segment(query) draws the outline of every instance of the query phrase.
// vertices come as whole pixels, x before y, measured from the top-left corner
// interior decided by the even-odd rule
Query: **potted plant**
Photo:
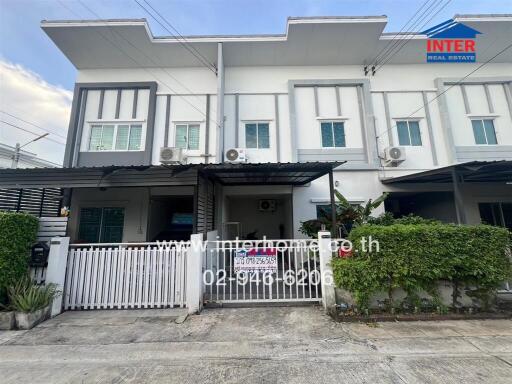
[[[53,301],[60,293],[56,288],[56,284],[38,285],[34,284],[29,277],[24,277],[8,289],[10,308],[15,311],[15,315],[16,325],[18,329],[30,329],[41,322],[49,318],[50,314],[51,305]]]
[[[2,308],[0,311],[0,330],[9,330],[14,329],[15,323],[15,316],[14,311],[10,310],[7,306],[7,308]]]

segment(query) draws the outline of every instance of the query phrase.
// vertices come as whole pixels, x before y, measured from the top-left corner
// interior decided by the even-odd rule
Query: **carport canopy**
[[[137,165],[123,166],[61,168],[5,169],[0,169],[0,189],[53,188],[102,188],[125,187],[172,186],[198,185],[198,177],[206,177],[217,183],[226,186],[261,185],[290,185],[297,186],[307,184],[324,175],[329,174],[332,232],[333,236],[337,233],[336,224],[336,213],[334,192],[333,169],[345,163],[334,160],[334,162],[274,163],[237,163],[156,165],[146,166]]]
[[[36,168],[14,169],[0,169],[0,188],[71,188],[104,187],[157,186],[188,185],[196,185],[198,173],[208,177],[223,185],[304,185],[331,172],[345,162],[305,162],[303,163],[247,163],[191,164],[158,165],[146,166],[139,165],[125,166],[83,167],[71,168]]]
[[[474,182],[478,183],[485,182],[512,182],[512,161],[508,160],[503,160],[499,161],[475,161],[457,164],[449,166],[403,176],[381,179],[382,183],[387,184],[433,183],[453,183],[454,179],[460,182]]]

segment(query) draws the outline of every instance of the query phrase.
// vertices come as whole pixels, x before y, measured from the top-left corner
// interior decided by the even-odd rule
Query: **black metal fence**
[[[0,210],[6,211],[23,212],[29,213],[39,217],[55,217],[59,216],[62,202],[62,189],[58,188],[39,188],[17,189],[4,189],[0,188]]]

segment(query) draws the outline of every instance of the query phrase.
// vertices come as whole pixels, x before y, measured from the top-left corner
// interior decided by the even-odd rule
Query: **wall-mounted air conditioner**
[[[234,148],[227,150],[225,153],[225,160],[226,162],[235,163],[243,163],[247,162],[247,160],[246,153],[244,148]]]
[[[391,147],[387,147],[384,151],[384,157],[385,165],[388,166],[396,166],[402,162],[406,159],[405,149],[406,148],[397,146],[393,146]]]
[[[276,211],[276,200],[270,199],[261,199],[260,201],[259,199],[258,205],[259,211],[264,212],[272,212]]]
[[[163,164],[179,164],[184,162],[186,158],[186,157],[183,152],[183,148],[167,147],[161,147],[160,152],[160,162]]]

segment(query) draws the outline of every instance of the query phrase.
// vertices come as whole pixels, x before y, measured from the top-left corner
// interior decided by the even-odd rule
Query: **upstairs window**
[[[346,147],[344,124],[343,122],[321,122],[321,129],[322,147],[327,148]]]
[[[418,121],[399,121],[396,123],[399,142],[399,145],[404,146],[422,146],[421,135]]]
[[[269,129],[269,123],[245,123],[245,128],[246,148],[256,148],[261,149],[270,148]]]
[[[198,150],[199,148],[200,128],[199,124],[177,124],[176,127],[176,147],[188,150]]]
[[[89,142],[89,151],[137,151],[141,150],[142,144],[142,124],[93,124],[91,126],[91,130]]]
[[[480,119],[476,120],[471,120],[472,124],[475,141],[475,144],[480,145],[497,145],[497,140],[493,120],[491,119]]]

